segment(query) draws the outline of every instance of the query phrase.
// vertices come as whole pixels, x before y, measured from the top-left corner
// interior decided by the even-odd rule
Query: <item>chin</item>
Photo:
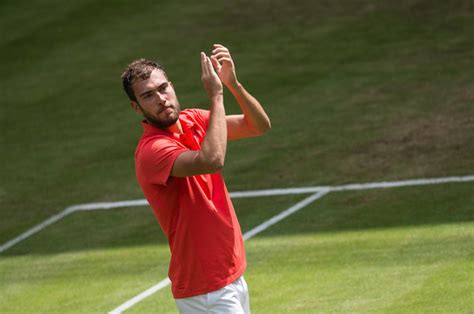
[[[158,117],[153,117],[152,115],[146,114],[145,117],[148,122],[156,127],[157,127],[161,129],[166,129],[170,127],[175,124],[178,120],[180,111],[178,110],[174,110],[174,111],[162,119],[159,119],[159,115]]]
[[[171,116],[166,119],[161,121],[160,124],[163,125],[164,128],[167,128],[173,126],[178,121],[179,115],[180,114],[176,114],[176,115]]]
[[[175,124],[176,124],[177,120],[178,122],[178,117],[177,117],[173,119],[169,119],[166,123],[168,126],[169,127]]]

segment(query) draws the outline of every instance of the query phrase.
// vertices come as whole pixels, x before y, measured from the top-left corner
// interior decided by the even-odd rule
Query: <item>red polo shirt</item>
[[[184,134],[180,135],[157,128],[147,123],[143,123],[144,131],[135,153],[136,175],[139,183],[169,243],[171,254],[169,277],[172,283],[172,291],[175,298],[184,298],[206,293],[219,289],[229,284],[242,275],[246,267],[246,262],[242,235],[240,227],[222,175],[218,173],[179,178],[170,176],[175,159],[183,152],[190,150],[199,150],[205,135],[209,119],[209,112],[197,109],[182,110],[179,117]]]

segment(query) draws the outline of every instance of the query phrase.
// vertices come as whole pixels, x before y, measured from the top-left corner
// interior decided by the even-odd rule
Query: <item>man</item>
[[[270,120],[259,102],[247,92],[237,78],[234,63],[228,48],[215,43],[210,57],[201,51],[202,81],[210,101],[209,110],[187,109],[182,111],[173,86],[162,67],[157,63],[143,59],[132,62],[122,75],[123,87],[131,101],[132,108],[144,118],[143,124],[144,130],[135,154],[136,174],[139,183],[169,243],[171,254],[169,277],[172,283],[172,292],[180,313],[250,313],[247,286],[243,278],[246,262],[241,230],[225,184],[220,172],[224,165],[227,141],[261,135],[270,129]],[[226,116],[223,95],[223,84],[229,89],[242,109],[242,114]]]

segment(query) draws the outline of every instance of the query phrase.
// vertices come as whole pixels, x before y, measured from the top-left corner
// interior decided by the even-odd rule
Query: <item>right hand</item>
[[[205,89],[209,97],[211,98],[219,94],[223,94],[223,88],[222,83],[213,66],[209,57],[207,57],[205,53],[201,51],[201,62],[202,72],[201,79],[203,83]]]

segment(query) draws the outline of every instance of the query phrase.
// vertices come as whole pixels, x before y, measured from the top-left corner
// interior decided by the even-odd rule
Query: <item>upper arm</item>
[[[170,176],[179,177],[193,176],[195,175],[212,173],[222,170],[223,164],[215,160],[204,159],[198,150],[184,150],[175,159],[171,171]],[[239,115],[230,115],[226,116],[227,136],[228,140],[237,140],[243,138],[258,136],[260,134],[250,129],[247,124],[242,113]]]
[[[223,166],[223,158],[219,158],[220,155],[213,150],[206,149],[206,153],[200,151],[204,148],[202,146],[200,150],[193,150],[187,149],[179,154],[174,161],[170,176],[179,177],[184,177],[219,172]],[[201,142],[205,136],[210,117],[210,111],[199,109],[187,109],[187,112],[190,114],[196,125],[196,131],[199,135]]]
[[[227,132],[227,136],[228,140],[236,140],[244,138],[253,137],[260,135],[260,133],[258,133],[249,128],[248,124],[246,122],[243,114],[238,115],[230,115],[226,116]]]
[[[159,138],[149,142],[141,147],[136,157],[137,170],[141,177],[150,183],[155,184],[166,185],[171,174],[175,161],[180,155],[189,150],[168,139]]]
[[[142,176],[149,182],[155,184],[166,185],[170,177],[184,177],[217,172],[223,167],[220,164],[201,158],[199,151],[188,149],[166,141],[156,141],[156,142],[143,148],[137,160],[139,170]]]

